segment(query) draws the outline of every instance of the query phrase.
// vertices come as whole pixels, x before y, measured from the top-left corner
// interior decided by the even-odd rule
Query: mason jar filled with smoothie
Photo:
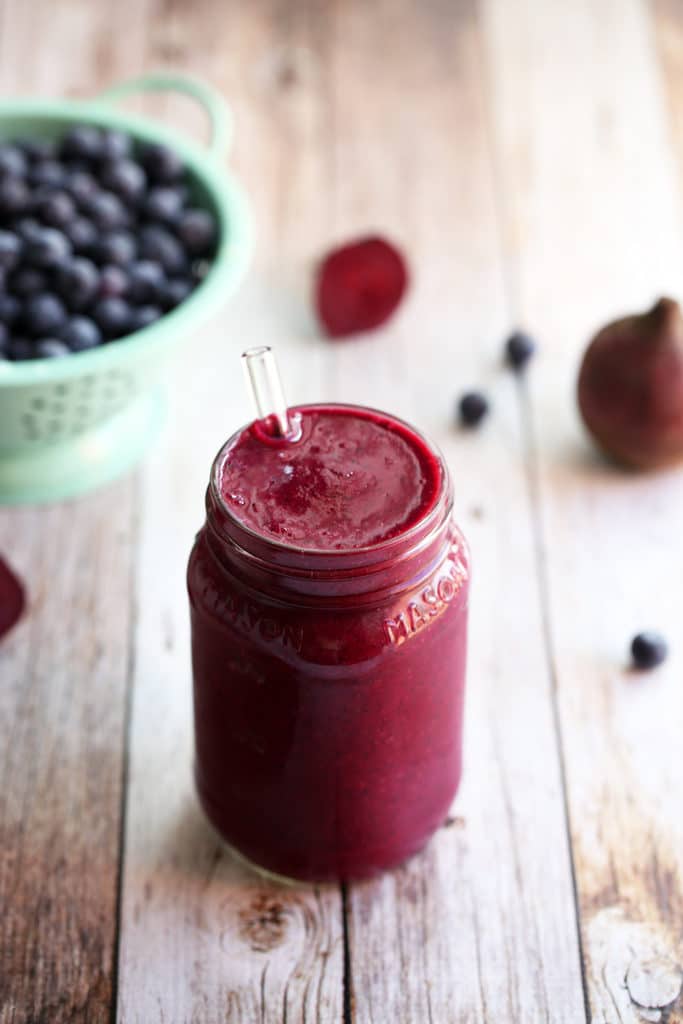
[[[261,415],[227,441],[213,464],[206,499],[207,517],[191,553],[188,570],[192,633],[197,789],[206,814],[224,841],[255,865],[279,876],[316,881],[367,877],[394,866],[420,850],[445,818],[460,781],[469,575],[468,549],[452,515],[453,488],[443,457],[417,431],[392,415],[353,405],[317,404],[286,409],[269,349],[244,354]]]

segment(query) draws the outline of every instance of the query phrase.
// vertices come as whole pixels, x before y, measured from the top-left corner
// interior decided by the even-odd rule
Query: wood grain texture
[[[264,879],[243,866],[221,846],[198,809],[192,782],[192,716],[187,595],[184,574],[193,536],[204,519],[203,497],[213,456],[226,438],[252,415],[238,359],[247,345],[275,341],[292,401],[311,401],[324,395],[323,357],[312,337],[305,289],[311,257],[316,254],[315,226],[324,214],[324,113],[315,92],[323,54],[314,54],[306,4],[289,11],[286,4],[166,6],[166,18],[152,23],[148,61],[155,64],[171,61],[221,84],[235,109],[238,127],[233,163],[252,194],[259,242],[250,278],[237,298],[181,358],[172,395],[174,417],[144,476],[138,585],[139,615],[135,641],[134,690],[122,912],[118,1019],[126,1024],[295,1022],[335,1024],[343,1019],[343,918],[339,887],[286,887]],[[189,125],[190,111],[169,103],[166,115]]]
[[[473,3],[419,5],[386,1],[372,5],[344,2],[335,7],[334,52],[329,78],[334,126],[333,230],[340,238],[376,225],[403,244],[414,272],[413,290],[397,318],[383,332],[333,349],[334,397],[392,409],[429,433],[445,451],[455,479],[456,513],[474,547],[464,784],[451,820],[420,857],[378,881],[350,886],[348,904],[354,1021],[365,1024],[386,1022],[580,1021],[584,1015],[571,875],[525,471],[524,434],[514,379],[501,365],[502,342],[511,324],[495,209],[495,182],[487,135],[487,110],[476,9]],[[485,387],[495,409],[490,422],[474,436],[454,426],[456,398],[468,387]],[[374,59],[380,51],[392,56],[383,66]]]
[[[683,549],[680,526],[683,503],[683,478],[678,470],[651,476],[622,473],[597,459],[580,430],[573,392],[579,353],[591,331],[622,311],[642,309],[661,293],[680,294],[683,255],[678,178],[672,156],[652,32],[645,6],[632,2],[561,4],[484,5],[506,248],[515,270],[511,275],[520,312],[542,339],[543,350],[531,377],[534,459],[548,603],[548,622],[565,761],[588,988],[593,1022],[679,1021],[683,861],[683,771],[676,751],[683,724],[680,650],[657,674],[642,676],[628,671],[628,643],[637,629],[657,626],[674,640],[679,636]]]
[[[80,502],[30,510],[3,510],[0,516],[0,548],[7,552],[28,586],[29,606],[24,619],[0,645],[0,732],[2,736],[0,806],[0,1017],[1,1024],[28,1024],[32,1022],[102,1022],[109,1021],[115,942],[125,696],[130,642],[133,487],[129,481]]]

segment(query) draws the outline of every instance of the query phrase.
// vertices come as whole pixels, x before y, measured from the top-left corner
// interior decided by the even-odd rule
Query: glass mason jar
[[[241,524],[221,496],[222,465],[234,438],[226,444],[214,462],[207,494],[207,520],[196,539],[188,566],[193,658],[197,789],[205,812],[221,836],[244,857],[270,872],[307,881],[367,877],[398,863],[420,849],[445,818],[460,781],[469,568],[468,548],[452,516],[452,488],[446,465],[436,451],[408,426],[385,416],[427,448],[440,465],[440,488],[433,506],[405,532],[358,550],[304,550],[274,541]]]

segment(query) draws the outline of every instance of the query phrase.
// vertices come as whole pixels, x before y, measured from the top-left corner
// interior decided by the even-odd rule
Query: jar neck
[[[443,558],[452,541],[449,528],[453,503],[452,483],[445,464],[439,456],[441,483],[436,499],[424,516],[405,532],[369,547],[329,551],[305,549],[278,543],[245,527],[232,514],[221,497],[218,475],[215,465],[206,496],[207,523],[206,532],[207,542],[214,557],[227,569],[255,589],[284,599],[295,595],[317,599],[353,597],[406,589],[430,574]]]

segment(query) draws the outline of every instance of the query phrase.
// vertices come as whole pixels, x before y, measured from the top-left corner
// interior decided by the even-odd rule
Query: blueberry
[[[46,159],[38,162],[29,168],[27,177],[29,184],[35,187],[48,186],[59,188],[63,187],[66,183],[68,179],[68,172],[64,165],[56,160],[52,159]]]
[[[62,341],[55,338],[47,337],[37,341],[35,345],[35,355],[39,358],[53,358],[62,357],[70,354],[70,348]]]
[[[149,260],[142,260],[131,264],[128,269],[129,285],[128,296],[135,303],[142,303],[155,302],[163,296],[166,286],[166,281],[163,269],[159,263]]]
[[[41,292],[45,291],[47,287],[47,275],[41,270],[33,267],[25,266],[21,266],[11,275],[8,285],[9,289],[13,296],[23,299]]]
[[[191,293],[194,287],[192,280],[188,278],[179,277],[168,279],[162,295],[162,304],[165,309],[171,309],[177,306],[185,300]]]
[[[103,166],[100,175],[100,181],[105,188],[118,195],[126,202],[133,205],[137,203],[145,191],[147,182],[145,173],[142,167],[133,160],[125,158],[111,161]]]
[[[88,317],[78,315],[68,319],[58,334],[60,338],[73,352],[83,351],[93,348],[100,344],[102,340],[102,335],[96,323]]]
[[[129,329],[131,331],[139,330],[150,325],[158,320],[163,315],[162,311],[159,307],[151,305],[145,305],[132,308]]]
[[[0,323],[0,355],[4,355],[7,351],[10,338],[9,330],[5,324]]]
[[[203,256],[211,253],[215,245],[217,234],[216,223],[214,218],[208,211],[199,209],[190,209],[183,212],[177,227],[178,236],[188,252],[193,256]]]
[[[183,207],[183,196],[180,190],[168,187],[155,187],[148,192],[143,205],[144,214],[152,220],[169,225],[174,225],[179,222]]]
[[[132,139],[130,135],[125,132],[113,129],[107,129],[102,132],[101,146],[102,160],[112,160],[125,159],[131,155],[133,147]]]
[[[28,161],[25,153],[16,145],[10,143],[0,144],[0,176],[17,177],[21,177],[26,174],[28,167]]]
[[[7,348],[7,353],[12,361],[21,361],[34,358],[35,354],[35,347],[33,342],[28,339],[21,337],[12,337],[9,342]]]
[[[131,315],[131,308],[123,299],[115,297],[101,299],[94,307],[92,313],[94,319],[106,337],[111,338],[120,337],[128,332]]]
[[[467,392],[459,399],[459,415],[462,424],[469,427],[478,425],[489,411],[489,405],[485,396],[478,392]]]
[[[88,171],[72,171],[67,177],[64,187],[78,204],[87,203],[88,199],[98,191],[99,187],[95,177]]]
[[[644,631],[634,637],[631,644],[631,652],[634,666],[640,669],[651,669],[663,663],[668,655],[668,645],[666,640],[660,633],[652,631]]]
[[[21,310],[21,304],[19,300],[15,295],[4,293],[0,293],[0,323],[6,326],[11,325],[17,320]]]
[[[71,245],[67,237],[57,229],[51,228],[45,228],[25,241],[24,261],[31,266],[46,268],[57,266],[64,262],[71,254]]]
[[[119,230],[103,235],[94,247],[94,255],[100,264],[115,264],[124,266],[130,263],[135,259],[137,246],[134,236],[129,232]]]
[[[101,130],[94,126],[85,124],[72,126],[61,139],[60,154],[64,159],[79,159],[89,161],[96,161],[102,157],[103,149],[103,138]]]
[[[129,279],[128,275],[121,267],[114,265],[106,265],[101,268],[98,294],[100,298],[119,298],[123,296],[127,293],[129,285]]]
[[[7,178],[0,181],[0,214],[6,217],[14,217],[20,215],[28,210],[31,202],[31,193],[26,183],[21,178]]]
[[[160,144],[153,143],[144,145],[141,156],[141,163],[153,181],[163,184],[173,184],[181,180],[184,174],[184,165],[179,155],[170,148]]]
[[[105,230],[109,230],[127,226],[130,220],[128,212],[119,197],[110,191],[97,191],[82,204],[84,210],[92,219],[98,228]]]
[[[5,269],[11,269],[18,263],[22,249],[22,241],[17,235],[10,231],[0,230],[0,268]]]
[[[518,370],[522,369],[529,361],[535,352],[536,345],[531,336],[524,332],[520,331],[515,331],[507,340],[505,346],[505,354],[507,362],[513,369]]]
[[[139,248],[140,254],[144,259],[148,259],[160,263],[168,275],[172,276],[181,275],[187,271],[187,257],[181,244],[167,229],[159,225],[146,225],[140,232]]]
[[[84,217],[77,217],[64,227],[64,233],[77,253],[82,253],[90,252],[94,248],[99,237],[99,233],[93,222]]]
[[[56,143],[52,139],[32,138],[21,139],[17,144],[29,161],[33,162],[52,159],[56,156]]]
[[[67,262],[57,269],[55,276],[57,288],[71,309],[83,309],[97,296],[100,282],[100,276],[96,266],[91,260],[83,257],[77,257]]]
[[[25,303],[22,315],[22,321],[28,334],[34,337],[50,336],[59,330],[66,320],[67,316],[66,308],[59,297],[49,292],[44,292],[29,297]]]
[[[39,198],[36,203],[36,212],[45,224],[53,227],[62,228],[72,221],[76,215],[76,207],[73,199],[66,191],[56,190]]]

